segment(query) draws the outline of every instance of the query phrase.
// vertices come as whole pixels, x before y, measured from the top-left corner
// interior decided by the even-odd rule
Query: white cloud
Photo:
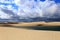
[[[25,3],[23,4],[24,6],[22,6],[20,5],[20,8],[22,8],[23,11],[24,11],[23,16],[21,15],[22,14],[21,12],[19,12],[20,14],[19,16],[22,16],[23,17],[23,16],[26,16],[26,17],[31,17],[31,18],[34,18],[34,17],[44,17],[45,15],[46,17],[50,17],[53,16],[58,9],[58,5],[54,1],[47,0],[43,2],[40,1],[40,2],[38,2],[37,3],[33,1],[33,2],[29,2],[28,1],[26,2],[25,0]],[[33,10],[31,9],[34,6]],[[31,3],[33,3],[31,4]],[[32,6],[30,7],[30,6]],[[34,15],[34,14],[36,14]],[[37,15],[37,14],[39,14]],[[30,15],[28,16],[28,15]],[[23,3],[23,2],[22,2]],[[27,2],[28,2],[28,3]],[[28,5],[28,6],[27,6]]]
[[[60,5],[56,4],[54,1],[47,0],[43,2],[41,0],[40,2],[35,2],[34,0],[29,1],[29,0],[14,0],[14,2],[13,3],[15,3],[16,5],[19,6],[19,7],[17,11],[15,9],[13,9],[13,7],[11,5],[7,6],[8,9],[10,10],[11,9],[16,15],[20,16],[20,18],[24,19],[23,18],[35,18],[35,17],[50,17],[53,16],[55,13],[60,10],[58,6],[60,6]],[[58,15],[60,14],[60,11]],[[0,14],[1,16],[2,14]],[[8,16],[8,15],[5,15]],[[2,6],[0,5],[0,6]],[[23,10],[21,11],[21,10]],[[3,11],[2,11],[3,12]],[[16,12],[15,11],[16,11]],[[1,13],[1,12],[0,13]],[[17,14],[16,13],[17,13]]]
[[[10,19],[11,18],[10,15],[7,14],[2,11],[0,7],[0,18],[3,19]]]

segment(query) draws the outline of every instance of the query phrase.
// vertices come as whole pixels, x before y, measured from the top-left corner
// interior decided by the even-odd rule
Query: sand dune
[[[58,31],[48,31],[36,30],[31,30],[18,28],[14,28],[4,27],[0,27],[0,40],[60,40],[60,32]]]
[[[48,23],[44,22],[34,22],[30,23],[29,21],[28,23],[24,22],[26,23],[22,22],[21,23],[15,24],[0,24],[0,40],[60,40],[60,31],[49,31],[37,30],[28,29],[22,28],[18,28],[10,27],[8,26],[33,26],[31,27],[38,26],[60,26],[60,22],[46,22]],[[7,25],[8,27],[6,27]],[[4,25],[4,26],[3,27],[3,25]]]
[[[8,24],[0,24],[0,26],[4,26],[2,25],[6,26],[4,25],[8,26],[6,25],[17,26],[60,26],[60,22],[21,22],[14,24],[15,23],[11,24],[7,23]]]

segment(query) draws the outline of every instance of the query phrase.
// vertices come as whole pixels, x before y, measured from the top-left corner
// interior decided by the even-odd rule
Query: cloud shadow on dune
[[[43,25],[39,26],[40,25],[36,26],[15,26],[7,24],[3,25],[0,26],[4,27],[15,28],[19,28],[31,30],[41,30],[52,31],[60,31],[60,26],[41,26]]]

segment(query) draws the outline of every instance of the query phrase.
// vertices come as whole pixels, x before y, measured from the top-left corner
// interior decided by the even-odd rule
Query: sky
[[[56,2],[54,3],[60,3],[60,0],[52,0]],[[0,1],[0,5],[10,5],[5,3],[3,3],[5,2],[1,3]],[[13,5],[17,10],[18,6],[14,4],[10,4]],[[44,2],[46,0],[40,0],[40,1]],[[38,0],[34,0],[36,3]],[[14,0],[9,0],[11,2]]]
[[[11,3],[12,7],[15,7],[13,8],[18,9],[18,6],[16,4],[12,3]],[[0,1],[0,5],[9,5],[9,3],[3,3],[5,2],[1,3]],[[60,3],[60,0],[52,0],[56,3]],[[7,0],[10,2],[13,2],[13,0]],[[44,2],[45,0],[38,0],[40,1]],[[36,2],[39,1],[37,0],[33,0]],[[2,0],[2,1],[3,1],[4,0]]]
[[[10,17],[13,16],[13,15],[14,14],[14,15],[18,16],[22,19],[29,18],[42,17],[44,17],[51,18],[49,17],[58,18],[60,17],[60,10],[59,12],[60,8],[60,4],[59,6],[60,2],[60,0],[48,0],[50,1],[42,0],[0,0],[0,11],[1,15],[0,13],[0,18],[7,18],[8,15],[8,18],[12,18]],[[4,11],[4,10],[8,9],[6,10],[10,12],[10,13]],[[11,14],[10,16],[11,12],[13,12],[13,14],[12,15]],[[57,15],[56,12],[57,14],[58,12],[58,16],[54,16]]]
[[[60,0],[53,0],[57,3],[60,3]],[[44,0],[39,0],[42,1],[46,1]],[[36,1],[38,0],[34,0]]]
[[[60,0],[53,0],[57,3],[60,3]]]

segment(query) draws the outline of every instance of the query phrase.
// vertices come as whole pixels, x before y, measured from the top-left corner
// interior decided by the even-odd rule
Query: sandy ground
[[[5,25],[17,26],[60,26],[60,22],[20,22],[17,24],[0,24],[0,26],[4,26],[2,25],[6,26]]]
[[[0,24],[0,40],[60,40],[60,31],[49,31],[37,30],[28,29],[22,28],[20,28],[8,27],[5,26],[35,26],[40,25],[40,27],[43,23],[43,26],[60,26],[60,22],[47,22],[49,23],[41,22],[36,22],[38,23],[34,22],[30,23],[31,22],[26,23],[20,22],[22,23],[16,24]],[[4,27],[2,26],[4,25]]]
[[[26,29],[18,28],[6,27],[1,27],[0,25],[0,40],[60,40],[60,32],[58,31],[48,31],[36,30]]]

